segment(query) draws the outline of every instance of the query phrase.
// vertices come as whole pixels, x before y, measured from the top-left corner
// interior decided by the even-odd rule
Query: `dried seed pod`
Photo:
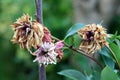
[[[79,49],[82,49],[85,53],[90,54],[97,52],[97,50],[99,50],[103,47],[105,46],[103,45],[108,45],[108,42],[106,41],[106,37],[108,37],[108,34],[106,33],[106,29],[104,28],[100,25],[92,24],[88,24],[90,25],[87,25],[83,28],[79,30],[78,29],[78,34],[82,37],[82,41],[80,45]]]

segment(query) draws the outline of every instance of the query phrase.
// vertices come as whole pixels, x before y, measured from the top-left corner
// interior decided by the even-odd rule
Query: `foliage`
[[[27,53],[27,51],[19,48],[17,45],[13,45],[10,41],[11,38],[13,33],[10,26],[9,25],[13,22],[20,16],[24,13],[29,13],[34,17],[36,17],[32,14],[35,14],[35,9],[34,0],[31,1],[27,0],[0,0],[0,42],[1,46],[0,51],[0,65],[1,63],[0,70],[0,80],[37,80],[38,78],[38,69],[37,64],[32,62],[34,58]],[[47,68],[47,79],[50,80],[54,79],[61,80],[112,80],[120,80],[120,52],[120,36],[118,31],[118,34],[115,34],[111,35],[111,37],[107,39],[110,43],[109,46],[113,53],[106,47],[105,47],[99,51],[94,56],[104,65],[104,69],[102,69],[95,63],[88,58],[69,49],[65,47],[64,47],[63,51],[65,52],[64,57],[61,62],[56,65],[49,65]],[[80,24],[76,24],[71,27],[69,26],[71,26],[73,22],[73,17],[72,6],[71,0],[43,0],[43,13],[44,25],[48,27],[53,35],[61,39],[64,39],[66,43],[70,45],[72,47],[78,48],[81,41],[81,40],[80,36],[76,34],[78,28],[80,28],[84,26],[84,24],[78,23]],[[110,34],[113,29],[114,29],[114,31],[118,30],[119,31],[120,30],[118,26],[119,26],[120,22],[118,21],[120,20],[119,15],[113,19],[116,21],[109,24],[113,27],[111,28],[110,29]],[[62,75],[64,76],[59,76],[58,74]],[[115,23],[115,28],[114,26]],[[78,78],[80,77],[81,79]]]
[[[57,74],[63,75],[70,78],[74,80],[81,80],[79,79],[83,80],[87,80],[85,76],[80,72],[75,70],[64,70],[62,71]]]
[[[78,23],[74,25],[68,30],[66,37],[65,35],[65,39],[70,36],[71,36],[76,33],[77,33],[78,29],[79,29],[85,26],[84,24]]]
[[[101,80],[120,80],[117,75],[110,67],[107,66],[102,70],[101,75]]]
[[[119,75],[117,73],[119,72],[120,66],[119,67],[120,60],[119,62],[120,58],[120,49],[119,45],[120,45],[119,39],[120,40],[118,35],[117,37],[117,32],[116,34],[112,35],[107,39],[109,42],[109,46],[107,46],[107,45],[98,52],[101,54],[99,54],[102,58],[103,62],[106,67],[103,69],[99,71],[97,67],[97,69],[94,69],[97,73],[98,71],[98,74],[98,75],[94,75],[94,74],[91,73],[95,71],[86,72],[88,71],[88,70],[84,70],[86,69],[89,68],[91,69],[88,69],[91,70],[93,69],[91,68],[90,67],[90,66],[92,67],[91,65],[89,66],[87,65],[90,64],[92,63],[90,63],[84,64],[88,66],[86,68],[85,67],[84,65],[84,69],[85,68],[83,71],[74,71],[73,69],[69,70],[64,70],[58,73],[58,74],[63,75],[67,77],[72,79],[73,80],[93,80],[93,75],[95,77],[97,77],[97,78],[94,78],[94,80],[98,80],[98,77],[98,76],[99,75],[100,78],[99,79],[102,80],[120,80],[119,76],[118,78]],[[78,37],[73,37],[76,35],[74,31],[75,31],[76,27],[79,28],[77,27],[81,28],[81,24],[77,24],[79,25],[75,25],[71,28],[73,29],[68,30],[69,33],[65,35],[69,36],[69,35],[71,36],[66,38],[67,41],[65,42],[69,42],[73,43],[71,45],[73,44],[80,44],[80,42],[78,43],[77,38],[78,40],[79,35]],[[82,78],[79,77],[78,79],[77,75],[84,77]],[[75,45],[73,46],[77,48],[79,46],[75,46]],[[70,42],[69,39],[72,38],[72,39]],[[79,40],[81,39],[80,37]],[[83,25],[82,27],[84,27]],[[81,62],[83,62],[82,60]],[[101,73],[101,77],[100,76]],[[77,42],[74,42],[75,41]],[[80,61],[80,58],[79,59]],[[87,75],[84,75],[85,74]]]

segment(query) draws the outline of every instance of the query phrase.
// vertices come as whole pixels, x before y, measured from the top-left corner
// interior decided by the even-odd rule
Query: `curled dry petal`
[[[34,61],[35,63],[37,60],[40,65],[42,64],[46,65],[51,64],[56,64],[57,60],[58,53],[55,52],[55,47],[54,43],[49,42],[45,42],[41,45],[43,46],[41,46],[33,53],[36,57],[36,59]]]
[[[47,65],[50,64],[56,64],[57,63],[57,59],[60,59],[58,60],[62,59],[63,55],[63,53],[61,49],[56,49],[56,44],[52,43],[53,42],[43,42],[43,43],[40,47],[39,45],[38,49],[32,54],[37,57],[36,58],[34,61],[35,63],[37,61],[40,65],[43,64]],[[59,42],[57,44],[59,43],[59,44],[63,42]]]
[[[63,56],[63,51],[59,49],[56,49],[56,51],[58,54],[58,58],[61,60]]]
[[[83,28],[79,30],[78,29],[78,34],[82,37],[82,41],[80,45],[79,49],[83,50],[84,52],[89,54],[97,52],[97,50],[99,50],[103,47],[105,46],[103,45],[108,45],[108,42],[106,41],[106,37],[108,37],[108,34],[106,33],[106,29],[104,28],[100,25],[92,24],[88,24],[90,25],[87,25]]]
[[[38,48],[36,47],[42,45],[43,36],[44,36],[43,26],[39,23],[36,21],[31,21],[31,17],[27,14],[24,14],[23,16],[18,19],[17,20],[17,21],[12,24],[12,26],[14,30],[14,35],[12,41],[13,43],[17,43],[20,44],[21,49],[22,48],[27,48],[30,52],[30,49],[31,47]]]
[[[55,43],[56,49],[55,49],[58,54],[58,58],[61,59],[62,59],[63,55],[63,51],[60,49],[63,48],[64,44],[63,45],[63,41],[59,41]]]
[[[52,41],[51,36],[51,34],[49,30],[45,27],[44,27],[43,31],[44,29],[44,34],[43,41],[50,42]]]
[[[60,49],[63,48],[64,44],[63,45],[63,41],[59,41],[54,45],[56,45],[56,49]]]
[[[36,56],[36,58],[34,61],[35,63],[37,60],[40,65],[43,64],[47,65],[50,64],[56,64],[57,60],[57,58],[62,59],[63,53],[61,49],[64,46],[63,41],[60,41],[56,43],[52,43],[51,34],[49,30],[41,24],[36,21],[32,21],[30,16],[28,14],[24,14],[23,16],[16,20],[18,21],[14,22],[12,26],[14,30],[14,33],[12,41],[13,43],[17,43],[19,44],[21,48],[27,48],[27,49],[32,55]],[[34,53],[30,50],[32,46],[34,49],[35,47],[36,51]]]

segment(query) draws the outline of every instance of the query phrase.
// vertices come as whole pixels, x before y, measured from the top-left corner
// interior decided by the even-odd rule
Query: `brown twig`
[[[103,65],[95,58],[89,55],[85,54],[85,52],[79,49],[77,49],[68,45],[67,43],[63,42],[65,46],[76,52],[77,52],[89,58],[95,62],[102,68],[103,68]],[[52,37],[52,38],[58,41],[59,41],[59,39],[53,36]]]
[[[42,0],[35,0],[36,10],[36,18],[39,23],[43,24],[43,20],[42,11]],[[43,63],[40,67],[39,65],[39,80],[46,80],[46,69],[44,64]]]

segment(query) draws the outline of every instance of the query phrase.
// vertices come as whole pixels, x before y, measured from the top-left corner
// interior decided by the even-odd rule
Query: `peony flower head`
[[[82,41],[80,45],[79,49],[83,50],[85,53],[91,54],[97,52],[97,50],[99,50],[103,47],[105,46],[103,45],[108,45],[108,42],[106,41],[106,37],[108,37],[108,34],[106,33],[106,29],[102,27],[103,26],[96,24],[98,25],[94,24],[90,24],[88,25],[87,25],[83,28],[78,31],[78,34],[82,37]]]
[[[12,24],[13,30],[14,28],[14,35],[12,41],[13,43],[17,43],[20,44],[21,49],[22,48],[27,48],[29,51],[32,46],[35,48],[37,48],[37,46],[42,44],[42,39],[44,34],[43,30],[43,26],[39,23],[35,21],[31,21],[31,17],[27,14],[24,14],[23,16],[18,19],[17,20],[17,21]]]
[[[40,65],[43,64],[47,65],[50,64],[56,64],[58,59],[60,59],[58,60],[62,59],[63,55],[63,53],[61,49],[64,45],[62,41],[56,42],[58,43],[53,43],[53,40],[52,40],[50,31],[46,28],[48,27],[45,27],[41,24],[36,21],[32,21],[31,17],[27,14],[24,14],[23,16],[18,19],[17,20],[17,21],[12,24],[12,26],[14,30],[14,35],[12,41],[13,43],[17,43],[19,44],[21,48],[27,48],[27,49],[32,55],[36,56],[36,59],[33,61],[35,62],[37,61]],[[33,52],[31,50],[32,47],[37,51]]]
[[[35,58],[34,62],[39,61],[37,62],[41,65],[42,64],[46,65],[51,64],[56,64],[57,60],[56,58],[58,55],[55,51],[55,45],[53,43],[45,42],[44,41],[43,45],[38,48],[38,49],[32,54],[36,56],[36,60]]]
[[[55,44],[51,42],[45,42],[41,45],[43,46],[39,46],[38,49],[32,54],[36,56],[36,58],[33,62],[39,61],[37,62],[41,65],[42,64],[46,65],[51,64],[56,64],[57,63],[57,59],[59,56],[59,54],[57,50],[60,50],[58,49],[56,50],[57,47],[56,44]],[[62,47],[61,46],[61,48],[62,48]]]

